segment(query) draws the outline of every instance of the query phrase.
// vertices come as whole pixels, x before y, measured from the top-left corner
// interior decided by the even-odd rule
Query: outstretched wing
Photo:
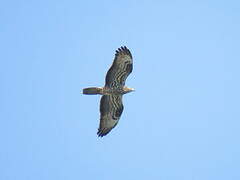
[[[106,77],[105,82],[105,86],[108,87],[122,87],[125,85],[125,81],[128,76],[132,71],[133,67],[133,62],[131,53],[127,47],[125,46],[120,48],[119,47],[116,51],[115,57],[112,65],[108,71]]]
[[[101,112],[100,119],[100,124],[97,135],[101,137],[109,133],[117,124],[123,111],[122,96],[123,95],[103,95],[100,102],[100,114]]]

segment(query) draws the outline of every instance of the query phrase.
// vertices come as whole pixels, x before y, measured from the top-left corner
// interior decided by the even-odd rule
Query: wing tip
[[[132,59],[132,55],[129,49],[125,46],[122,46],[116,50],[116,52],[115,56],[117,56],[121,54],[125,54],[130,56]]]
[[[108,129],[107,128],[103,129],[98,129],[97,135],[99,136],[97,137],[102,137],[107,135],[111,130],[112,129]]]
[[[97,135],[99,136],[97,137],[102,137],[108,135],[106,134],[110,133],[110,131],[118,124],[116,123],[113,127],[107,128],[106,127],[104,128],[100,126],[98,129]]]

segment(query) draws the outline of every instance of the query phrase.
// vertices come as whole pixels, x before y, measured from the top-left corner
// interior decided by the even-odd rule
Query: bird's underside
[[[117,124],[123,111],[122,95],[128,93],[134,90],[125,86],[125,82],[128,75],[132,72],[133,66],[132,55],[128,48],[124,46],[120,48],[116,51],[115,57],[112,65],[108,71],[106,76],[105,83],[105,87],[92,87],[83,89],[83,94],[92,95],[98,94],[102,95],[100,103],[100,124],[98,130],[98,136],[102,137],[109,133]]]

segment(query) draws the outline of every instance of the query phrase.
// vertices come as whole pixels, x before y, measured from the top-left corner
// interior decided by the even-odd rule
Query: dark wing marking
[[[107,135],[117,124],[123,111],[122,96],[123,95],[103,95],[100,102],[100,114],[101,112],[100,119],[100,124],[97,135],[101,137]]]
[[[108,71],[106,77],[105,82],[105,86],[110,87],[123,87],[125,84],[126,79],[133,69],[133,62],[131,53],[127,47],[125,46],[120,48],[119,47],[116,51],[115,57],[112,65]]]

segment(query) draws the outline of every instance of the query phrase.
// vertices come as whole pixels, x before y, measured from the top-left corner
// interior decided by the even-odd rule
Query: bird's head
[[[125,94],[136,90],[132,89],[134,88],[130,88],[125,86],[123,89]]]

